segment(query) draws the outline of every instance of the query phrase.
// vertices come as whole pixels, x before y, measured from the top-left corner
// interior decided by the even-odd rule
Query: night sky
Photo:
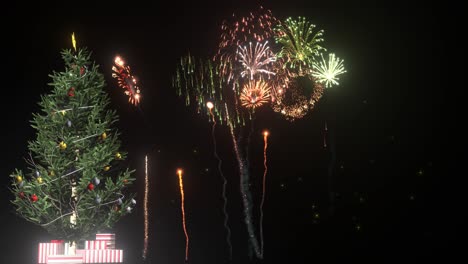
[[[216,136],[225,174],[228,179],[228,212],[232,235],[234,263],[339,263],[372,260],[377,263],[430,259],[448,250],[450,238],[444,227],[448,215],[439,196],[441,181],[435,171],[440,164],[442,154],[439,150],[442,135],[436,126],[442,118],[438,79],[429,70],[443,49],[435,44],[435,32],[439,31],[433,10],[425,7],[400,9],[353,6],[325,7],[308,0],[261,1],[277,18],[284,19],[290,16],[304,16],[325,31],[325,46],[344,60],[347,73],[340,78],[340,85],[327,90],[315,109],[302,119],[290,123],[269,108],[258,111],[251,147],[252,181],[256,216],[260,199],[263,164],[263,128],[270,131],[268,154],[269,168],[264,214],[265,257],[263,261],[249,260],[247,234],[242,214],[238,174],[227,127],[219,127]],[[24,168],[28,141],[36,138],[29,121],[38,110],[40,95],[50,92],[48,74],[64,69],[59,51],[70,46],[70,33],[75,32],[79,45],[88,47],[105,77],[113,108],[119,113],[122,147],[129,152],[128,165],[135,170],[138,206],[133,214],[122,219],[115,228],[118,248],[124,248],[126,263],[139,263],[143,244],[143,197],[144,155],[148,153],[150,161],[150,228],[149,263],[183,263],[185,240],[181,222],[179,189],[176,169],[183,166],[188,230],[190,237],[190,263],[227,263],[227,251],[223,223],[221,189],[222,181],[217,171],[211,138],[211,125],[178,97],[171,83],[177,61],[189,51],[195,56],[204,57],[213,55],[217,47],[220,23],[234,12],[244,13],[257,8],[259,1],[185,1],[137,5],[129,1],[127,5],[88,6],[77,1],[55,6],[38,5],[36,14],[30,15],[19,7],[8,7],[3,18],[3,64],[7,66],[2,79],[3,147],[1,162],[1,221],[0,263],[35,263],[38,242],[53,239],[44,230],[16,216],[10,201],[14,196],[8,192],[9,174],[16,168]],[[111,77],[111,68],[115,54],[123,56],[139,79],[143,96],[140,111],[128,103],[126,97]],[[322,146],[325,122],[336,143],[336,162],[333,177],[327,174],[331,154]],[[336,198],[330,203],[330,194]]]

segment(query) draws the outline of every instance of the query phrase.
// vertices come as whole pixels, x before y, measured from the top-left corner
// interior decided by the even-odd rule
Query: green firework
[[[322,49],[324,52],[325,48],[320,45],[324,41],[323,36],[323,30],[315,30],[316,26],[312,24],[302,17],[298,17],[297,19],[288,18],[275,29],[277,35],[275,36],[276,42],[282,45],[282,49],[278,55],[286,60],[284,66],[287,67],[294,68],[299,67],[301,70],[304,66],[310,68],[316,56],[320,56]]]

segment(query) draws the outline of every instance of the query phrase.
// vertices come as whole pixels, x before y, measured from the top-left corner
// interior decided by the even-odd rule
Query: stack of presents
[[[62,240],[53,240],[49,243],[39,243],[38,256],[38,264],[56,263],[54,264],[63,263],[123,263],[123,249],[115,249],[115,234],[96,234],[96,240],[85,241],[84,249],[80,249],[72,250],[68,242],[66,243]]]

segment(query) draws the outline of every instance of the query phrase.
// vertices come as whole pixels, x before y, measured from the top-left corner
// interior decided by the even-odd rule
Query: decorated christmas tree
[[[27,169],[16,169],[12,176],[12,185],[11,190],[15,196],[13,203],[19,216],[46,229],[54,238],[77,242],[94,237],[96,233],[109,230],[121,217],[131,212],[135,202],[133,194],[127,194],[129,185],[135,180],[131,176],[132,171],[123,167],[126,154],[120,148],[119,134],[114,125],[118,118],[115,111],[109,109],[110,100],[104,90],[105,84],[103,75],[98,71],[99,67],[90,60],[90,52],[85,49],[64,50],[61,55],[66,65],[64,71],[50,74],[52,91],[48,94],[41,97],[40,106],[42,111],[33,115],[32,126],[37,132],[37,138],[29,143],[29,154],[26,159]]]

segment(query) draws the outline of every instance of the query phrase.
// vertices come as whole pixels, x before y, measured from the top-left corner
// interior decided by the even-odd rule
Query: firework
[[[213,123],[212,128],[212,138],[214,150],[213,149],[214,155],[218,161],[218,171],[223,181],[222,195],[223,199],[223,208],[224,220],[223,224],[226,231],[227,232],[226,241],[228,245],[229,255],[229,260],[232,260],[232,245],[230,237],[231,235],[231,231],[228,225],[228,220],[227,205],[227,201],[226,190],[227,180],[222,171],[222,161],[217,152],[217,146],[215,134],[215,130],[217,122],[212,112],[213,107],[214,109],[214,105],[211,101],[207,101],[206,105],[212,118]]]
[[[260,233],[261,249],[262,255],[264,250],[263,231],[263,207],[265,199],[266,189],[266,177],[268,169],[267,162],[267,156],[268,138],[269,134],[268,130],[263,132],[264,144],[264,170],[262,186],[262,197],[260,205]]]
[[[323,30],[314,31],[316,26],[312,24],[302,17],[300,17],[296,20],[291,18],[286,19],[286,21],[282,23],[275,29],[277,33],[276,37],[276,42],[282,45],[282,49],[278,55],[286,59],[285,66],[292,68],[310,67],[311,66],[315,56],[321,55],[321,50],[326,50],[320,45],[323,40]]]
[[[244,69],[240,74],[242,77],[249,76],[251,81],[254,79],[254,75],[259,74],[267,74],[268,76],[276,74],[266,68],[272,63],[276,61],[276,57],[267,45],[268,41],[264,42],[266,43],[257,42],[254,49],[252,46],[252,42],[250,42],[248,46],[239,46],[237,53],[239,58],[238,60],[242,65]]]
[[[148,157],[146,154],[145,159],[145,182],[144,201],[144,205],[143,203],[144,209],[144,242],[143,255],[143,259],[146,259],[148,246],[148,236],[149,238],[148,231],[148,191],[149,187],[148,176]]]
[[[218,123],[228,125],[232,140],[235,154],[239,169],[240,187],[244,217],[250,244],[257,258],[263,258],[263,209],[267,168],[266,154],[268,133],[264,134],[264,165],[263,190],[260,213],[260,244],[255,233],[252,210],[253,204],[250,188],[249,156],[248,151],[250,135],[245,149],[242,148],[242,134],[248,120],[254,122],[255,109],[271,102],[271,107],[291,121],[305,116],[321,98],[325,87],[335,83],[337,75],[343,73],[340,69],[340,61],[333,60],[331,64],[324,66],[314,61],[325,49],[321,46],[323,30],[316,30],[314,25],[302,18],[294,19],[290,18],[283,22],[278,21],[269,10],[260,9],[256,12],[252,12],[245,16],[232,15],[232,19],[224,21],[221,26],[220,42],[214,55],[206,60],[197,59],[191,55],[181,58],[173,82],[179,96],[185,97],[186,106],[193,105],[197,112],[207,117],[209,121],[213,122],[212,133],[215,155],[218,160],[218,168],[222,176],[220,160],[216,152],[215,127]],[[224,178],[223,193],[224,199],[226,182]],[[276,45],[270,46],[271,40],[276,40]],[[324,76],[331,71],[334,75],[329,74],[325,80]],[[225,213],[225,228],[228,215]],[[253,122],[250,127],[253,131]]]
[[[141,97],[140,90],[137,84],[137,80],[131,73],[130,67],[120,58],[122,57],[117,56],[114,61],[115,64],[112,68],[113,74],[112,72],[112,77],[117,79],[118,84],[121,88],[125,89],[125,93],[129,98],[129,102],[135,105],[138,105]]]
[[[246,16],[239,17],[233,14],[232,19],[223,21],[221,28],[220,42],[218,46],[218,51],[217,55],[221,55],[232,52],[231,48],[253,41],[261,42],[274,36],[273,28],[278,24],[278,20],[273,16],[271,11],[260,7],[257,12],[251,12]]]
[[[325,60],[321,54],[321,58],[322,60],[313,64],[313,66],[315,71],[311,74],[318,79],[316,80],[321,83],[324,83],[327,89],[333,85],[339,85],[337,76],[347,72],[344,68],[343,60],[341,60],[332,53],[329,53],[328,64]]]
[[[181,195],[181,202],[182,220],[184,233],[186,238],[185,256],[185,260],[187,263],[188,259],[188,253],[189,243],[189,239],[186,227],[185,211],[184,198],[184,193],[182,177],[182,173],[183,173],[182,169],[178,169],[177,172],[179,180],[180,191]]]
[[[258,81],[253,80],[248,82],[244,87],[241,94],[240,98],[242,106],[253,109],[261,106],[269,101],[270,97],[270,89],[267,83],[262,80]]]
[[[303,117],[314,108],[315,104],[319,101],[323,94],[324,87],[311,76],[297,76],[287,82],[286,89],[279,88],[275,93],[276,94],[275,101],[272,105],[273,110],[282,114],[287,120],[292,121]]]

